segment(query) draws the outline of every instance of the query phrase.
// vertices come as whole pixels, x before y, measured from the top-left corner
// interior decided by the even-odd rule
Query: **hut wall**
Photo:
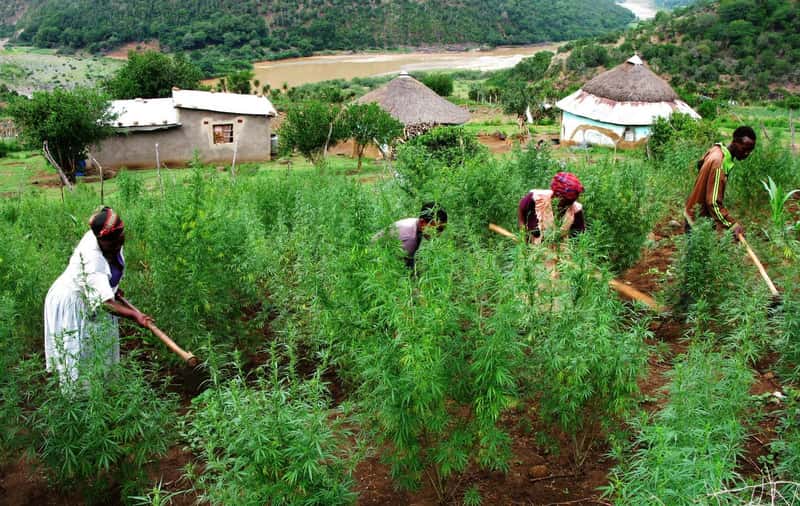
[[[571,145],[587,144],[614,147],[632,147],[640,144],[645,141],[650,134],[651,129],[649,125],[627,126],[601,122],[564,111],[562,117],[560,140],[562,144]]]
[[[178,120],[181,125],[167,130],[147,131],[133,131],[127,134],[120,134],[104,140],[93,150],[93,154],[103,167],[114,168],[125,167],[132,168],[155,167],[155,143],[159,144],[160,161],[169,166],[181,166],[190,161],[196,149],[202,161],[206,163],[231,163],[235,146],[238,142],[237,153],[237,162],[258,161],[266,161],[270,159],[270,118],[265,116],[252,116],[183,109],[178,110]]]

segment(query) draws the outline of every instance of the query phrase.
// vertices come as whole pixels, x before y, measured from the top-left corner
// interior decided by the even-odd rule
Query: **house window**
[[[213,134],[214,144],[218,144],[233,143],[233,124],[219,124],[213,126]]]

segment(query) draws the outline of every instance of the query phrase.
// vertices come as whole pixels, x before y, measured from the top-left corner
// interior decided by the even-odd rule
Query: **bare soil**
[[[113,59],[127,60],[129,51],[142,52],[150,50],[160,51],[160,44],[158,40],[150,40],[148,41],[130,42],[119,47],[107,53],[106,56]]]

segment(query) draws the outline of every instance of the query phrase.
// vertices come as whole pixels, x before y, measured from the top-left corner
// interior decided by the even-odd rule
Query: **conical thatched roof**
[[[404,72],[381,88],[372,91],[359,98],[356,102],[361,104],[375,102],[406,126],[421,124],[462,124],[468,121],[470,117],[469,113],[438,95],[425,85]]]
[[[689,105],[682,101],[666,82],[647,68],[638,56],[634,56],[624,63],[592,79],[579,90],[557,102],[556,106],[568,113],[606,123],[620,125],[650,125],[659,117],[666,118],[675,113],[683,113],[695,118],[701,118]]]
[[[670,102],[678,99],[677,95],[666,81],[661,78],[646,67],[638,56],[634,55],[632,58],[612,69],[599,75],[591,80],[582,87],[584,91],[601,98],[605,98],[621,102]]]

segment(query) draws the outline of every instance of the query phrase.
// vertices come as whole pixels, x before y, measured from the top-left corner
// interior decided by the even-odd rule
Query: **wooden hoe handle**
[[[614,279],[609,281],[609,286],[618,293],[629,299],[640,301],[653,309],[660,312],[665,309],[660,305],[650,296],[634,288]],[[493,223],[490,223],[488,228],[494,232],[519,242],[519,237],[508,230]]]
[[[491,222],[488,226],[489,229],[501,235],[519,242],[519,238],[516,235],[504,228],[497,225]]]
[[[741,243],[745,246],[748,254],[766,283],[772,295],[778,297],[779,293],[776,287],[770,278],[761,262],[742,234],[738,234],[737,237]]]
[[[165,333],[153,323],[149,323],[148,327],[154,335],[160,339],[168,348],[176,354],[190,366],[194,367],[198,365],[199,361],[192,353],[184,350],[179,346]]]
[[[148,325],[148,329],[167,346],[170,350],[176,354],[190,366],[193,367],[197,366],[199,362],[198,358],[191,353],[184,350],[179,346],[165,333],[152,322]],[[136,307],[131,304],[128,300],[123,297],[118,297],[121,301],[135,311],[139,311]]]

